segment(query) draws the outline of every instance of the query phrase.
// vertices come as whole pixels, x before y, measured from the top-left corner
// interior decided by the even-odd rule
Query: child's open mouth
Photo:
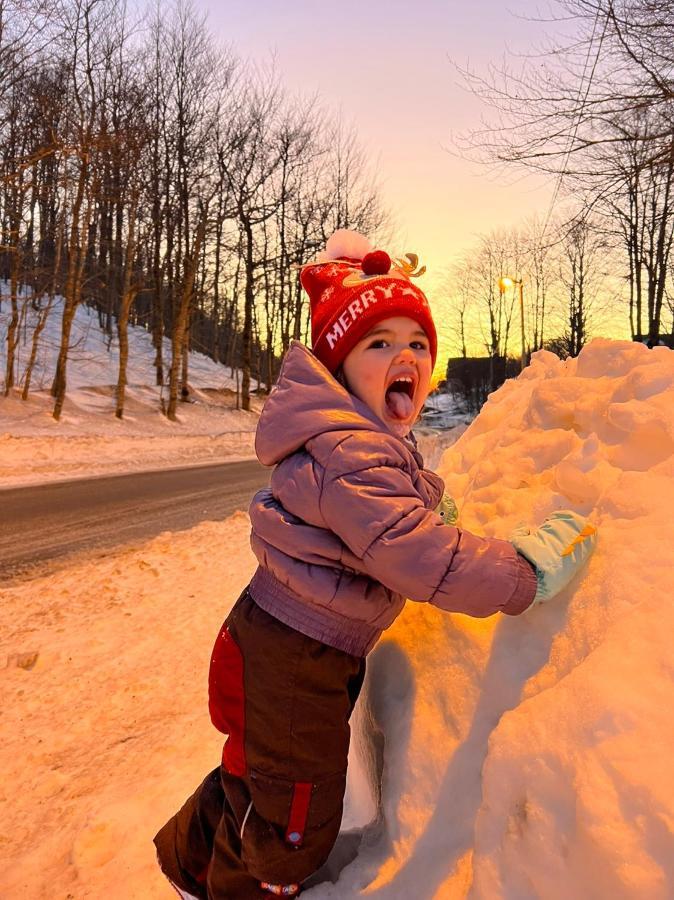
[[[417,380],[416,376],[405,374],[396,376],[387,387],[385,397],[387,410],[391,417],[402,421],[411,418],[414,412],[413,400],[416,387]]]

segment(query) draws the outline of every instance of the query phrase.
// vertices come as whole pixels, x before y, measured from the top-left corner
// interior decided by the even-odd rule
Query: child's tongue
[[[413,414],[413,405],[412,400],[405,392],[389,391],[386,396],[386,403],[389,411],[393,417],[402,420],[408,419]]]

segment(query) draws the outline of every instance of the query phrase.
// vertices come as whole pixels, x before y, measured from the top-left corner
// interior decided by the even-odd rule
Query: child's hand
[[[585,519],[572,511],[557,511],[549,516],[538,529],[532,532],[527,528],[522,526],[516,529],[511,536],[511,542],[517,551],[527,559],[536,569],[538,587],[533,603],[542,602],[551,598],[563,590],[585,563],[595,548],[598,530]]]
[[[443,518],[445,524],[455,525],[458,520],[458,509],[454,500],[448,494],[443,494],[442,499],[434,511]]]

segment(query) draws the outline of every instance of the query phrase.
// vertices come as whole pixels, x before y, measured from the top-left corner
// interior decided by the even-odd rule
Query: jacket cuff
[[[518,553],[517,558],[518,569],[516,586],[514,592],[502,609],[503,613],[510,615],[519,615],[531,606],[538,587],[538,583],[535,569],[527,559]]]

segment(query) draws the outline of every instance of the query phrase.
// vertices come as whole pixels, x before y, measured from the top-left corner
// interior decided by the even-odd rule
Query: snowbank
[[[346,826],[367,825],[360,853],[337,882],[308,890],[307,900],[470,898],[474,900],[638,900],[674,897],[674,781],[668,755],[674,735],[674,667],[671,656],[674,471],[674,352],[625,343],[595,341],[575,360],[563,363],[549,353],[537,354],[524,374],[500,389],[457,443],[445,453],[441,467],[469,530],[506,537],[518,521],[537,522],[555,508],[570,507],[590,515],[601,531],[599,547],[588,569],[565,595],[518,618],[471,619],[411,603],[369,658],[367,685],[356,713]],[[120,896],[140,900],[174,896],[155,869],[150,836],[220,757],[219,735],[209,726],[204,694],[209,651],[222,618],[253,570],[245,514],[210,524],[4,589],[0,595],[3,714],[0,896],[9,900]],[[379,788],[379,733],[384,737],[381,817],[372,824]]]
[[[40,483],[48,479],[64,479],[254,457],[253,440],[262,400],[253,396],[251,413],[235,409],[235,383],[228,368],[193,350],[189,357],[190,402],[178,404],[178,422],[170,422],[160,411],[160,399],[168,400],[166,388],[155,387],[154,351],[150,334],[139,326],[130,326],[125,414],[122,421],[114,418],[115,390],[118,374],[118,344],[100,329],[97,311],[83,305],[78,306],[73,324],[67,376],[68,390],[62,418],[57,424],[52,417],[53,401],[48,394],[59,348],[63,302],[56,300],[42,333],[28,401],[24,403],[16,392],[7,398],[0,396],[0,487]],[[18,388],[23,386],[37,312],[26,302],[26,318],[20,332],[16,366]],[[6,352],[4,337],[9,315],[7,302],[0,307],[0,372],[4,372]],[[170,359],[170,341],[164,340],[165,367]]]
[[[445,455],[440,469],[461,508],[464,528],[505,538],[519,521],[537,523],[554,509],[571,508],[590,516],[600,529],[600,545],[587,571],[562,597],[515,620],[497,616],[483,622],[410,604],[370,659],[369,702],[358,727],[358,742],[367,748],[376,727],[387,737],[383,781],[383,823],[368,832],[366,848],[333,888],[318,888],[311,897],[454,898],[567,900],[571,897],[663,900],[674,896],[674,780],[668,750],[674,740],[674,688],[671,637],[674,620],[671,585],[674,556],[674,353],[662,347],[650,351],[640,344],[597,340],[565,364],[549,353],[538,353],[525,373],[496,392],[463,437]]]

